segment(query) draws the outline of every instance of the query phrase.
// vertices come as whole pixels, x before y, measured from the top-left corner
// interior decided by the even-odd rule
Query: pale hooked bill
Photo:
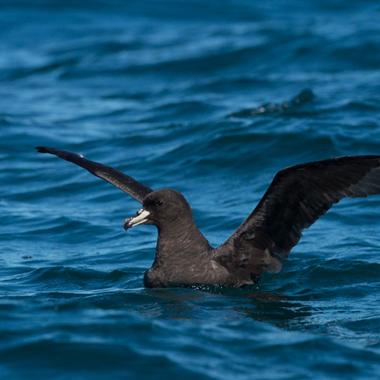
[[[146,222],[148,217],[150,214],[151,213],[144,209],[140,209],[135,217],[129,218],[125,220],[125,225],[130,228]]]

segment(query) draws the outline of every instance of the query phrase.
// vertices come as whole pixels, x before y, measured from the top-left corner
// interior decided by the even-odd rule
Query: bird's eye
[[[144,202],[144,207],[151,208],[159,207],[164,203],[160,200],[155,199],[157,200],[155,200],[149,199]]]
[[[154,203],[155,206],[159,206],[158,207],[163,205],[163,202],[160,200],[156,200]]]

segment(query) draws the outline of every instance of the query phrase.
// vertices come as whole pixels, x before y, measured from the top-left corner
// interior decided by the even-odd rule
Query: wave
[[[279,103],[266,103],[258,107],[251,108],[242,110],[231,114],[230,116],[235,117],[246,117],[258,115],[263,115],[277,113],[283,113],[294,112],[298,108],[300,108],[306,104],[312,102],[315,96],[311,89],[304,89],[299,93],[288,101],[286,101]]]

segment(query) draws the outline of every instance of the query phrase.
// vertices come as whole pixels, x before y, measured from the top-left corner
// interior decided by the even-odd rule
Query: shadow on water
[[[302,302],[297,297],[289,296],[274,292],[262,291],[258,286],[237,289],[217,287],[203,286],[195,288],[183,288],[148,290],[144,290],[144,297],[150,296],[155,298],[155,316],[167,319],[205,319],[209,318],[214,320],[229,319],[241,320],[247,318],[251,319],[258,322],[264,322],[280,328],[291,329],[296,329],[298,324],[305,328],[306,319],[312,316],[313,308],[308,304]],[[144,308],[143,312],[145,315],[148,309],[152,313],[152,308]]]
[[[314,309],[309,305],[307,305],[294,298],[283,295],[267,292],[254,292],[247,295],[247,306],[243,306],[238,309],[248,317],[254,320],[269,323],[277,327],[288,329],[296,329],[298,324],[304,325],[306,319],[312,315]]]

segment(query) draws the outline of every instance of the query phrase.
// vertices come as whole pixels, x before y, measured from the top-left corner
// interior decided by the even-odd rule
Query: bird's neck
[[[182,223],[176,223],[165,225],[165,227],[158,227],[158,237],[156,255],[156,262],[170,256],[173,260],[174,256],[181,257],[188,255],[196,256],[201,254],[202,255],[209,252],[212,248],[207,240],[192,220]]]

